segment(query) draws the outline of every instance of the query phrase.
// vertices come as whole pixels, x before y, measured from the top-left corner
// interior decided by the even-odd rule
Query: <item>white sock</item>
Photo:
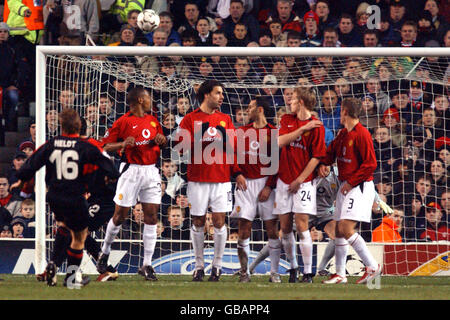
[[[354,233],[347,241],[353,248],[355,250],[362,260],[365,266],[373,269],[377,269],[378,265],[377,261],[374,259],[367,246],[365,241],[364,240],[358,233]]]
[[[291,269],[295,269],[298,268],[297,258],[296,253],[295,246],[295,239],[294,234],[295,233],[291,232],[288,234],[283,234],[282,238],[282,242],[285,253],[290,263]]]
[[[204,267],[204,236],[205,238],[204,231],[204,227],[197,227],[193,225],[192,224],[191,233],[191,238],[194,251],[195,259],[195,269],[203,269]]]
[[[244,271],[248,273],[249,267],[248,269],[248,264],[250,251],[249,242],[250,242],[249,238],[245,239],[238,239],[237,246],[238,252],[238,256],[241,266],[241,270]]]
[[[221,229],[214,228],[214,234],[213,238],[214,242],[214,257],[213,261],[212,266],[221,269],[222,265],[222,260],[226,245],[227,237],[227,228],[224,224]]]
[[[250,272],[253,272],[256,267],[269,256],[270,249],[269,244],[266,244],[261,250],[258,254],[254,261],[250,264],[249,269]],[[281,243],[280,244],[281,246]]]
[[[318,268],[319,272],[321,270],[325,270],[329,262],[335,254],[335,241],[332,239],[331,238],[327,245]]]
[[[336,238],[335,241],[335,258],[336,270],[336,274],[341,276],[344,277],[346,276],[346,262],[348,247],[348,243],[346,239],[344,238]]]
[[[114,241],[115,238],[119,232],[121,228],[121,225],[117,226],[113,223],[113,219],[111,218],[107,226],[105,238],[102,247],[102,253],[108,255],[110,254],[111,246]]]
[[[152,225],[144,224],[143,235],[144,253],[144,257],[143,266],[147,266],[147,265],[151,266],[152,262],[152,258],[153,256],[157,238],[157,225]]]
[[[312,272],[312,241],[311,237],[310,232],[309,230],[302,232],[303,240],[301,236],[300,239],[299,245],[304,267],[303,272],[303,274],[311,274]]]
[[[282,248],[281,240],[277,238],[278,239],[269,239],[268,242],[269,251],[271,263],[271,273],[278,273],[280,257],[281,253],[281,246]]]

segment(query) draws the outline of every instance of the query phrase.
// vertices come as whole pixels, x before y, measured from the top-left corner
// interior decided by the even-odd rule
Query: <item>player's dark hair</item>
[[[62,132],[68,134],[79,134],[80,132],[81,127],[82,123],[79,115],[77,111],[73,109],[69,108],[68,108],[59,113],[59,119],[61,126]]]
[[[361,100],[356,98],[345,98],[342,102],[342,108],[346,110],[348,114],[348,116],[354,119],[358,119],[361,111]]]
[[[146,91],[147,90],[141,87],[137,87],[130,90],[130,91],[127,96],[127,100],[130,105],[135,105],[139,103],[138,99],[144,95]]]
[[[216,80],[205,80],[200,86],[197,93],[197,98],[200,104],[204,101],[205,95],[210,93],[213,91],[214,87],[220,86],[220,87],[224,88],[221,82],[220,82]]]
[[[256,106],[258,107],[262,107],[264,111],[264,114],[266,118],[270,116],[272,116],[273,113],[269,102],[267,98],[263,96],[257,96],[254,98],[256,101]]]

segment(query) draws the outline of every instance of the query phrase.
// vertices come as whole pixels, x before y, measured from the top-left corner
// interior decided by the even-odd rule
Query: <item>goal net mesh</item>
[[[375,176],[376,188],[382,200],[392,207],[403,207],[405,215],[398,230],[404,242],[414,243],[429,240],[441,240],[440,225],[448,226],[448,217],[444,214],[436,219],[435,233],[428,227],[432,224],[426,217],[426,207],[433,202],[442,206],[441,198],[448,188],[447,177],[450,160],[448,132],[449,110],[448,87],[450,83],[447,58],[375,57],[283,57],[175,56],[171,57],[93,56],[46,55],[46,139],[60,133],[56,116],[63,108],[75,108],[87,122],[87,135],[100,140],[115,120],[128,111],[126,92],[137,86],[147,88],[152,95],[153,110],[169,139],[168,147],[162,150],[160,166],[164,194],[159,214],[157,249],[153,258],[156,271],[162,273],[185,273],[193,270],[193,259],[188,259],[185,253],[191,250],[189,231],[191,226],[188,201],[186,197],[186,164],[172,149],[171,141],[183,116],[199,106],[195,93],[200,83],[206,79],[216,79],[223,82],[225,99],[220,111],[231,115],[236,128],[249,122],[246,110],[251,98],[257,95],[267,96],[272,108],[270,122],[277,126],[282,115],[288,112],[293,89],[298,86],[312,86],[317,94],[316,116],[322,120],[327,130],[327,144],[336,135],[340,127],[340,104],[345,97],[361,98],[363,108],[360,119],[373,135],[378,166]],[[143,255],[142,233],[143,221],[141,207],[132,208],[113,247],[121,252],[119,267],[120,273],[135,273],[142,263]],[[267,240],[261,219],[257,218],[252,224],[251,243],[251,261]],[[359,231],[366,241],[372,241],[372,231],[382,223],[385,216],[375,202],[371,222],[359,224]],[[236,252],[237,221],[227,217],[229,240],[226,247]],[[206,247],[213,248],[212,236],[213,228],[208,214],[205,231]],[[314,226],[311,233],[315,243],[326,243],[330,238]],[[236,257],[225,262],[225,274],[240,268]],[[48,234],[53,237],[55,228],[52,216],[48,211],[47,218]],[[270,270],[267,261],[255,271],[264,273]],[[100,242],[104,235],[105,226],[94,235]],[[321,259],[314,248],[314,266]],[[210,256],[205,255],[207,265]]]

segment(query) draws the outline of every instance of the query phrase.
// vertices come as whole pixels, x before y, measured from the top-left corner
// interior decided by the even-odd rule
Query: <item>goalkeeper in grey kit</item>
[[[335,233],[336,221],[332,219],[335,207],[334,205],[340,185],[338,178],[338,171],[336,166],[331,166],[328,174],[326,177],[319,179],[317,187],[317,215],[311,218],[309,222],[309,228],[315,227],[318,230],[325,232],[330,239],[326,247],[317,269],[320,276],[326,276],[330,274],[326,269],[327,265],[333,257],[335,252]],[[266,244],[255,259],[250,265],[249,269],[250,273],[253,273],[257,265],[267,258],[269,255],[269,249],[268,244]],[[375,201],[386,214],[393,210],[388,205],[381,200],[376,192],[374,203]]]

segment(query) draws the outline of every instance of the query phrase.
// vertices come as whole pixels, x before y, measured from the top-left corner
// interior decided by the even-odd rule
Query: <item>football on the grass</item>
[[[158,14],[153,10],[149,9],[146,9],[139,13],[138,17],[137,18],[137,24],[140,29],[145,33],[148,33],[153,31],[158,27],[160,22],[160,18]]]

